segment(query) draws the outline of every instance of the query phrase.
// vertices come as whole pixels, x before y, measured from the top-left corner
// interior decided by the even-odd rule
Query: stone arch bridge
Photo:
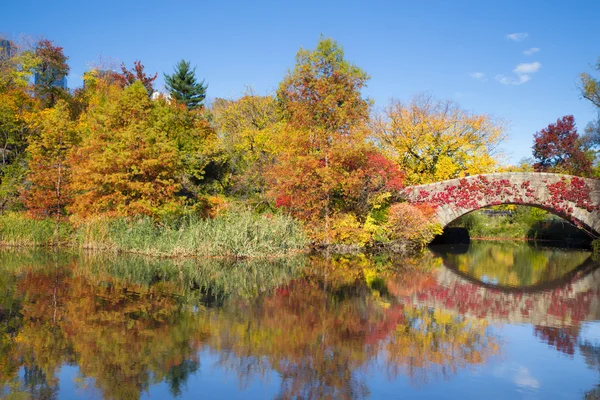
[[[509,172],[477,175],[430,184],[408,187],[403,190],[403,197],[411,204],[426,204],[434,207],[437,219],[444,227],[461,216],[485,207],[503,204],[514,204],[538,207],[570,221],[593,236],[598,237],[600,233],[600,180],[590,179],[567,175],[547,173],[517,173]]]

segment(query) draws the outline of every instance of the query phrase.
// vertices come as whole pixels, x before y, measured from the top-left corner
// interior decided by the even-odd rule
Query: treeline
[[[361,94],[370,76],[345,59],[341,47],[331,39],[321,38],[314,50],[299,50],[294,66],[286,74],[273,95],[259,95],[250,91],[237,100],[215,99],[211,106],[204,105],[208,85],[197,78],[190,62],[179,61],[172,74],[164,74],[168,96],[156,96],[153,85],[158,74],[148,74],[138,60],[130,70],[123,64],[119,71],[95,69],[85,73],[83,88],[70,91],[58,85],[70,70],[62,48],[45,39],[28,48],[6,40],[0,41],[0,214],[22,212],[35,219],[51,219],[76,225],[99,219],[150,217],[160,224],[192,216],[205,218],[243,208],[266,215],[282,213],[302,221],[312,241],[364,244],[402,239],[426,241],[440,229],[431,223],[432,209],[417,209],[397,202],[396,192],[405,185],[424,183],[492,171],[499,167],[495,150],[504,137],[504,126],[490,117],[466,112],[453,103],[420,94],[407,103],[393,100],[383,113],[373,114],[372,101]]]

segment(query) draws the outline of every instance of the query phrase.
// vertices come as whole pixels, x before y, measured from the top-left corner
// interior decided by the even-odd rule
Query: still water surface
[[[0,252],[0,397],[17,399],[86,398],[128,399],[147,398],[474,398],[600,398],[600,270],[588,252],[535,248],[526,244],[479,242],[463,247],[438,247],[416,258],[370,257],[302,257],[281,261],[160,261],[138,258],[31,252]]]

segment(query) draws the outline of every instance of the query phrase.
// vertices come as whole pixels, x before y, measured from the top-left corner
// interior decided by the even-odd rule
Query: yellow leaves
[[[451,157],[444,155],[440,156],[433,175],[435,181],[441,181],[451,179],[460,175],[460,169],[459,165],[455,164]]]
[[[262,196],[265,191],[265,170],[272,163],[277,147],[275,140],[279,132],[279,115],[273,96],[259,96],[250,90],[246,95],[236,101],[230,101],[219,99],[213,105],[214,123],[219,136],[221,149],[226,154],[228,163],[234,175],[233,182],[236,191],[250,193],[257,192]]]
[[[372,268],[364,268],[363,271],[364,278],[367,285],[368,286],[372,286],[373,282],[374,282],[378,275],[376,269]]]
[[[420,184],[492,171],[497,167],[496,146],[504,139],[504,128],[501,123],[492,120],[487,116],[468,113],[449,101],[437,101],[430,97],[421,95],[416,97],[407,105],[394,100],[385,112],[385,118],[379,117],[373,124],[374,136],[388,155],[398,163],[400,167],[406,171],[408,183]]]
[[[467,318],[443,310],[424,307],[405,308],[405,321],[397,326],[387,348],[390,363],[412,369],[416,367],[422,368],[422,373],[432,372],[434,365],[443,366],[444,370],[452,371],[470,364],[479,364],[484,362],[491,356],[497,354],[498,347],[493,337],[486,334],[486,320]]]
[[[587,73],[581,73],[580,76],[580,92],[583,97],[593,103],[596,107],[600,107],[600,81],[596,79]],[[593,67],[598,72],[600,72],[600,57],[597,62]]]
[[[470,246],[470,251],[466,254],[449,255],[445,257],[447,264],[479,280],[496,283],[501,286],[531,286],[557,279],[580,265],[590,255],[585,252],[571,252],[569,256],[569,262],[565,262],[562,252],[550,249],[532,249],[517,243],[507,242],[498,243],[482,242],[473,242]],[[481,262],[482,258],[492,262]]]
[[[451,314],[449,312],[441,310],[442,309],[435,309],[434,312],[433,317],[435,321],[439,324],[443,325],[447,325],[453,322],[453,318]]]
[[[370,236],[368,232],[363,229],[362,225],[353,214],[346,213],[337,215],[331,220],[331,231],[330,233],[334,243],[339,243],[365,245],[370,240]]]

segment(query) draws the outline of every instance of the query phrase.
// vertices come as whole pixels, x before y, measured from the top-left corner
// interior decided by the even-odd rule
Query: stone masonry
[[[538,207],[573,222],[596,237],[600,232],[600,180],[590,179],[567,175],[547,173],[526,173],[506,172],[471,176],[423,185],[408,187],[403,190],[403,197],[409,202],[415,204],[429,204],[436,208],[438,221],[444,226],[464,215],[484,207],[501,204],[517,204]]]

